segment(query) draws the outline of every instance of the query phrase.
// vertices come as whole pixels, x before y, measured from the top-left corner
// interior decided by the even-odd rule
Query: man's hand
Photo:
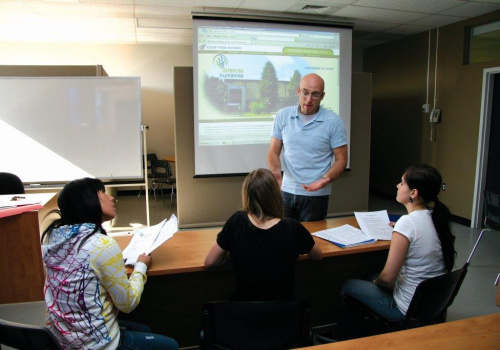
[[[302,184],[301,186],[307,191],[308,191],[312,192],[317,191],[327,186],[330,181],[330,178],[326,177],[322,177],[322,178],[308,185],[306,185]]]
[[[281,171],[277,171],[279,172],[272,172],[275,177],[277,180],[279,184],[280,189],[282,185],[282,180]]]

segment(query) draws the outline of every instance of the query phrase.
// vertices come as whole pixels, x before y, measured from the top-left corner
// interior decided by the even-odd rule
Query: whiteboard
[[[10,172],[19,176],[24,183],[60,183],[83,177],[96,177],[105,180],[130,179],[139,179],[143,178],[141,162],[141,106],[140,77],[52,77],[48,78],[0,77],[0,172]]]

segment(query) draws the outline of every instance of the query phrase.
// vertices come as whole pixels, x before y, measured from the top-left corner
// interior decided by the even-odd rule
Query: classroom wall
[[[173,91],[173,67],[186,64],[192,65],[192,45],[137,45],[133,44],[125,45],[99,44],[24,44],[0,42],[0,65],[25,65],[92,66],[88,69],[94,70],[94,74],[82,73],[82,75],[95,75],[95,65],[101,65],[108,76],[137,76],[141,78],[142,110],[143,123],[150,125],[148,133],[148,152],[155,153],[160,157],[174,155],[174,129],[173,106],[174,102]],[[34,71],[27,67],[25,76]],[[68,73],[76,71],[73,69],[68,69]]]
[[[237,210],[241,207],[241,186],[244,180],[243,176],[233,177],[194,178],[194,135],[192,67],[175,67],[174,71],[176,150],[177,185],[177,211],[180,227],[210,226],[221,225]],[[368,197],[370,142],[371,74],[353,72],[352,89],[351,140],[351,171],[345,173],[333,183],[329,206],[329,216],[348,214],[352,215],[353,211],[364,211],[368,209]]]
[[[426,103],[427,95],[432,110],[434,97],[434,71],[436,56],[436,40],[437,30],[431,31],[429,92],[426,92],[429,33],[425,32],[396,41],[366,49],[364,53],[364,71],[373,73],[372,143],[370,177],[370,189],[394,198],[397,184],[400,180],[402,173],[407,166],[420,162],[427,163],[439,169],[446,184],[446,191],[439,194],[439,199],[447,204],[453,214],[468,220],[472,218],[472,211],[479,130],[482,88],[483,69],[500,66],[500,59],[493,62],[463,65],[464,27],[489,22],[500,19],[500,10],[489,14],[439,28],[437,63],[437,87],[436,91],[437,107],[442,110],[442,122],[437,125],[435,142],[430,142],[430,131],[429,114],[422,113],[422,105]]]

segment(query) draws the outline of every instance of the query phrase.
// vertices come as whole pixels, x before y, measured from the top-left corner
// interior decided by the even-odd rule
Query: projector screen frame
[[[352,30],[353,23],[324,20],[315,18],[296,17],[278,17],[273,15],[269,16],[260,14],[248,14],[206,13],[192,12],[192,16],[193,20],[209,20],[248,23],[254,24],[267,23],[274,25],[299,25],[305,28],[312,27],[312,32],[315,28],[331,28]],[[199,127],[200,123],[198,117],[199,112],[198,99],[198,84],[203,84],[199,79],[198,66],[198,24],[195,24],[193,29],[194,37],[193,43],[194,79],[193,83],[195,103],[195,164],[198,150],[206,146],[200,146],[199,141]],[[347,94],[350,98],[351,93],[352,55],[352,33],[350,30],[347,35],[349,52],[348,54],[349,60],[348,64],[344,63],[347,61],[344,56],[342,66],[340,63],[342,59],[339,52],[339,59],[338,78],[342,81],[349,81],[346,85],[349,89]],[[240,176],[244,176],[253,169],[247,169],[243,172],[226,171],[216,172],[207,172],[199,171],[196,164],[194,178],[227,177]],[[345,120],[348,136],[348,144],[350,144],[350,122],[351,106],[349,97],[349,105],[346,109],[346,102],[341,102],[343,109],[348,113],[342,113],[341,107],[336,112]],[[344,96],[346,89],[338,89],[338,99],[348,100]],[[346,33],[339,34],[339,40],[339,45],[345,45],[345,39],[340,39]],[[215,158],[223,158],[216,153]],[[233,146],[239,147],[244,144],[237,144]],[[207,146],[213,149],[218,148],[213,146]],[[350,161],[346,167],[350,168]],[[260,166],[264,167],[265,161]],[[227,146],[221,146],[221,148],[227,148]],[[348,67],[349,72],[344,68]],[[271,137],[269,133],[269,142]]]

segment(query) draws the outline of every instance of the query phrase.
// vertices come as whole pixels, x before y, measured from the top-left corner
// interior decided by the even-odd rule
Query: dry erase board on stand
[[[68,77],[54,78],[0,77],[0,171],[16,173],[24,183],[60,183],[87,176],[100,178],[106,180],[135,180],[143,178],[141,162],[141,102],[140,77]]]

